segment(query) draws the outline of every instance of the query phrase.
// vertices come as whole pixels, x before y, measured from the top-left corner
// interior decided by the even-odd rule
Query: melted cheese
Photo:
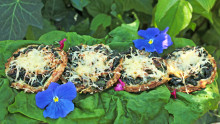
[[[205,50],[202,48],[198,50],[194,49],[186,51],[180,51],[173,53],[175,56],[179,56],[180,57],[175,57],[168,60],[168,72],[172,73],[178,77],[187,77],[190,73],[202,71],[200,70],[205,67],[200,67],[200,65],[204,65],[206,63],[210,63],[209,59],[202,54],[202,52]],[[199,58],[199,53],[201,53],[201,55]]]
[[[31,50],[33,51],[28,52],[28,54],[23,54],[15,60],[13,61],[16,61],[16,65],[20,68],[24,68],[28,71],[33,72],[37,70],[44,70],[44,67],[48,65],[49,61],[49,60],[44,58],[44,56],[42,52],[35,49]]]
[[[142,77],[144,82],[147,82],[147,77],[155,78],[155,80],[158,80],[165,75],[165,73],[160,71],[156,67],[153,63],[153,62],[152,58],[149,58],[144,55],[140,55],[138,52],[138,56],[136,56],[132,54],[131,53],[131,58],[125,58],[125,59],[122,64],[124,69],[125,73],[122,74],[123,77],[129,77],[127,78],[132,77],[134,79],[136,79],[138,77]],[[147,69],[152,71],[152,74],[148,74],[148,73],[144,71]]]
[[[26,73],[25,72],[24,77],[29,79],[30,80],[26,83],[32,86],[34,82],[37,82],[41,84],[42,85],[46,78],[50,76],[52,74],[50,73],[44,74],[45,68],[46,67],[47,67],[51,64],[53,64],[53,60],[55,60],[54,58],[50,60],[49,58],[50,54],[48,54],[44,55],[44,51],[40,51],[36,49],[33,49],[26,54],[22,54],[22,53],[16,58],[10,62],[9,70],[12,69],[13,66],[15,66],[17,71],[16,76],[16,77],[14,80],[15,82],[20,83],[24,83],[24,80],[18,79],[19,75],[19,71],[20,72],[25,70],[21,70],[22,68],[25,69]],[[39,74],[42,73],[42,80],[40,81],[37,77],[38,73]],[[22,51],[26,49],[27,48],[24,48],[20,50]]]
[[[144,58],[142,57],[137,56],[133,56],[131,59],[125,58],[125,60],[122,65],[123,65],[124,69],[125,67],[125,72],[127,76],[132,76],[133,78],[137,78],[139,76],[143,77],[147,74],[144,70],[144,64],[143,62]],[[149,60],[145,61],[148,62],[148,61]]]
[[[75,69],[77,73],[81,76],[84,75],[88,75],[86,76],[92,75],[96,73],[102,73],[106,71],[104,70],[109,68],[109,66],[108,66],[104,63],[107,58],[107,56],[100,53],[96,53],[92,51],[88,52],[90,51],[86,51],[81,54],[83,57],[83,59],[81,59],[81,62],[78,62],[78,67]]]

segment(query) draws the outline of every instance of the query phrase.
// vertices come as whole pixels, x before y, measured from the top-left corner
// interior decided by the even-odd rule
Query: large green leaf
[[[29,94],[22,92],[20,92],[20,93],[16,95],[15,100],[15,102],[9,106],[8,110],[10,113],[14,113],[21,112],[19,113],[23,114],[28,117],[36,120],[43,121],[45,122],[46,120],[43,116],[43,110],[38,108],[36,105],[35,100],[35,94]]]
[[[73,9],[68,9],[68,11],[66,11],[66,13],[65,17],[57,19],[56,22],[56,26],[60,28],[61,30],[65,31],[69,31],[70,27],[73,25],[75,25],[77,20],[82,21],[79,19],[80,15]]]
[[[171,99],[171,101],[166,105],[166,109],[170,112],[169,113],[173,114],[174,120],[169,123],[173,124],[171,123],[176,124],[183,124],[187,123],[189,124],[196,120],[198,117],[199,119],[199,112],[198,112],[194,110],[190,110],[193,109],[185,104],[185,103],[178,99],[176,100]]]
[[[202,35],[202,40],[208,45],[213,45],[219,48],[220,48],[220,31],[219,29],[219,34],[214,28],[210,28],[212,29],[207,30],[203,36]],[[218,28],[217,26],[216,28]],[[220,27],[219,28],[220,30]]]
[[[207,88],[200,91],[193,92],[192,95],[180,92],[177,93],[177,98],[176,100],[172,100],[171,98],[170,102],[164,107],[168,110],[168,112],[172,114],[174,119],[171,123],[179,123],[177,124],[192,123],[196,121],[196,120],[207,112],[211,109],[212,110],[216,109],[220,100],[220,98],[217,83],[215,80],[212,84],[207,85]]]
[[[220,87],[220,83],[219,83],[220,82],[220,70],[218,68],[217,73],[219,74],[217,76],[218,76],[217,82],[218,82],[218,85]],[[219,57],[218,59],[220,61],[220,56]],[[220,50],[218,52],[220,53]],[[220,115],[220,112],[219,115]],[[219,54],[220,55],[220,54]]]
[[[8,110],[7,109],[9,105],[13,102],[14,98],[14,94],[12,90],[9,86],[9,80],[0,78],[0,83],[2,83],[2,85],[0,87],[0,122],[3,121],[8,113]]]
[[[213,10],[213,23],[214,21],[213,26],[214,28],[218,34],[219,37],[220,35],[220,11],[219,7],[220,5],[220,1],[217,1],[215,7],[217,8]]]
[[[214,22],[213,26],[218,34],[219,37],[220,35],[220,16],[215,16],[215,18],[213,18]]]
[[[218,109],[219,110],[210,111],[205,114],[197,120],[195,124],[209,124],[217,122],[220,122],[220,120],[218,112],[220,109],[220,105]]]
[[[44,20],[43,28],[41,29],[36,27],[30,26],[28,28],[26,35],[26,39],[29,40],[38,40],[40,36],[51,31],[56,30],[56,27],[55,26],[51,24],[51,22],[45,19]]]
[[[111,90],[101,93],[101,100],[105,109],[106,113],[104,117],[101,119],[101,123],[152,123],[161,122],[167,119],[161,118],[157,118],[159,119],[152,122],[158,115],[159,114],[165,115],[165,117],[169,115],[168,114],[167,112],[161,113],[159,112],[163,111],[163,107],[168,101],[170,97],[170,93],[168,89],[164,86],[161,86],[157,88],[148,92],[146,91],[139,94],[127,93],[129,92],[123,91],[117,92],[113,90]]]
[[[213,54],[216,50],[217,49],[216,46],[208,45],[209,46],[205,46],[205,49],[210,53],[208,54]]]
[[[99,25],[97,29],[94,33],[93,31],[92,37],[99,39],[102,38],[106,37],[107,33],[108,35],[106,28],[102,25],[100,25],[100,27]]]
[[[67,8],[66,10],[65,4],[63,0],[46,0],[46,1],[43,11],[43,16],[49,19],[56,20],[54,21],[59,21],[65,17],[67,13]]]
[[[115,1],[118,6],[118,8],[123,10],[124,11],[128,11],[133,9],[139,12],[143,12],[143,13],[151,15],[153,10],[152,4],[153,2],[153,0],[117,0]]]
[[[169,30],[168,32],[171,36],[175,36],[182,30],[188,26],[192,17],[192,8],[189,2],[184,0],[159,0],[157,6],[156,5],[155,20],[156,24],[160,30],[162,30],[169,26]]]
[[[43,112],[44,110],[37,107],[35,101],[35,94],[29,94],[22,92],[21,92],[16,96],[15,101],[15,102],[8,107],[10,113],[21,114],[26,116],[29,118],[43,122],[56,123],[60,124],[61,123],[68,123],[72,122],[85,123],[97,123],[100,119],[100,117],[104,115],[105,112],[102,106],[102,105],[99,104],[99,94],[89,95],[78,95],[85,98],[81,98],[81,100],[75,101],[75,107],[74,111],[70,113],[64,118],[60,118],[56,120],[48,118],[44,118],[43,116]]]
[[[98,44],[102,42],[102,40],[96,39],[90,36],[82,35],[82,36],[74,32],[68,32],[66,35],[67,41],[64,42],[64,48],[62,49],[67,50],[69,49],[67,48],[74,46],[84,44],[91,45]]]
[[[89,124],[98,123],[101,118],[105,115],[105,111],[101,102],[100,95],[100,93],[96,93],[98,94],[88,95],[82,94],[78,94],[78,98],[74,99],[74,103],[75,107],[74,111],[69,114],[66,119],[62,119],[62,120],[67,121],[67,118],[70,121],[78,123],[87,123]],[[59,123],[63,124],[62,123],[61,118]]]
[[[123,24],[120,26],[111,31],[108,36],[107,35],[106,42],[104,42],[110,46],[110,48],[111,48],[120,52],[125,51],[128,49],[129,49],[129,47],[133,46],[133,42],[132,41],[139,38],[139,37],[137,33],[139,26],[139,21],[138,19],[132,23],[128,24]]]
[[[72,25],[70,28],[70,32],[75,32],[82,35],[85,34],[83,35],[88,34],[86,35],[90,34],[91,30],[90,29],[90,25],[89,18],[85,18],[87,19],[81,21],[77,24],[76,25]]]
[[[72,5],[76,8],[81,11],[83,11],[83,8],[89,4],[90,2],[90,0],[71,0]]]
[[[133,46],[133,42],[112,42],[108,44],[110,47],[110,48],[118,51],[121,52],[128,50],[129,48]],[[120,46],[120,47],[119,48],[119,46]]]
[[[149,118],[148,123],[151,124],[169,124],[169,115],[168,111],[164,109],[164,108],[163,106],[159,113],[154,117],[156,118],[150,119]]]
[[[220,61],[220,50],[219,48],[216,52],[216,53],[217,63],[219,59]],[[219,75],[219,79],[220,81],[220,77]],[[219,74],[220,76],[220,73],[218,73]],[[219,70],[219,69],[218,68],[218,70]]]
[[[39,41],[41,41],[41,43],[48,44],[49,43],[50,44],[54,42],[58,42],[57,43],[63,39],[66,38],[66,33],[62,31],[52,31],[43,35],[39,38]]]
[[[111,16],[109,16],[105,14],[98,14],[98,15],[94,17],[91,23],[90,29],[93,30],[97,30],[97,28],[101,25],[105,28],[109,26],[110,26],[111,22]]]
[[[40,121],[29,118],[28,118],[25,116],[21,114],[16,114],[18,113],[14,114],[10,114],[3,120],[1,124],[21,124],[19,123],[26,124],[39,124],[40,122]]]
[[[193,12],[201,15],[205,17],[211,21],[212,22],[213,22],[212,17],[211,11],[210,11],[214,5],[216,0],[188,0],[192,6],[193,8]]]
[[[1,11],[0,18],[0,40],[14,40],[23,39],[27,30],[28,25],[31,25],[40,28],[42,28],[42,22],[41,9],[43,6],[42,2],[39,0],[1,0],[0,3],[0,13]]]
[[[149,92],[143,92],[139,94],[134,94],[123,91],[117,92],[112,89],[105,92],[95,94],[91,95],[78,94],[77,98],[74,101],[75,107],[74,111],[70,113],[64,118],[60,118],[56,120],[51,119],[43,117],[43,110],[38,108],[37,107],[35,101],[35,94],[26,94],[23,92],[21,92],[17,95],[13,104],[9,106],[9,112],[16,114],[21,114],[26,116],[31,119],[27,121],[37,120],[42,122],[57,123],[69,123],[73,122],[78,123],[113,123],[111,122],[119,123],[126,122],[131,123],[140,122],[138,123],[148,122],[148,121],[152,123],[166,121],[167,123],[167,118],[168,114],[167,111],[162,108],[168,101],[170,97],[170,92],[165,86],[161,86],[156,89]],[[163,117],[155,119],[153,119],[159,115]],[[16,121],[18,121],[19,117]]]
[[[107,43],[114,42],[133,42],[131,41],[139,38],[139,37],[137,33],[139,25],[139,20],[136,20],[135,22],[128,24],[123,24],[120,26],[116,28],[109,33],[109,37],[108,38]]]
[[[173,38],[173,40],[172,40],[175,46],[175,48],[180,48],[188,46],[196,46],[196,45],[192,40],[184,38]]]
[[[110,12],[112,3],[113,3],[113,0],[91,0],[93,1],[89,3],[86,7],[87,10],[89,14],[93,16],[94,17],[99,14],[102,13],[108,14],[106,13]]]

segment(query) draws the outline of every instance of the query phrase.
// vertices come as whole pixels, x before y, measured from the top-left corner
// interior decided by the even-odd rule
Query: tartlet
[[[130,48],[130,50],[123,55],[122,60],[122,64],[121,79],[125,84],[125,85],[124,89],[129,92],[138,92],[148,90],[154,88],[167,82],[168,80],[168,76],[166,72],[166,67],[164,61],[161,57],[154,56],[148,55],[150,54],[144,51],[137,50]]]
[[[196,46],[198,47],[187,47],[180,49],[176,49],[176,50],[167,56],[166,62],[168,73],[170,79],[167,86],[172,91],[175,89],[180,92],[186,92],[188,93],[196,91],[205,88],[207,84],[209,84],[213,82],[216,74],[217,66],[216,68],[216,63],[213,57],[202,47]]]
[[[11,83],[11,87],[13,87],[17,89],[22,89],[26,92],[32,92],[32,93],[44,90],[49,86],[51,82],[55,82],[59,79],[63,72],[67,64],[67,56],[65,52],[59,48],[56,48],[52,46],[42,45],[29,45],[29,46],[18,49],[17,51],[13,53],[13,56],[9,58],[7,63],[5,65],[5,71],[6,75],[10,81]]]
[[[121,66],[120,61],[121,63],[120,58],[117,53],[113,52],[109,47],[109,46],[101,44],[97,44],[92,46],[84,45],[76,46],[69,48],[68,53],[68,63],[62,76],[61,80],[65,83],[68,81],[70,81],[74,83],[77,89],[77,92],[84,93],[91,93],[100,92],[113,86],[118,80],[121,74],[120,75]]]

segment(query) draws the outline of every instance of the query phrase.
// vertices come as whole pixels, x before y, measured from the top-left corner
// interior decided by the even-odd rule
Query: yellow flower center
[[[148,43],[151,44],[153,43],[153,40],[151,38]]]
[[[53,98],[54,102],[58,102],[59,100],[60,99],[56,96]]]

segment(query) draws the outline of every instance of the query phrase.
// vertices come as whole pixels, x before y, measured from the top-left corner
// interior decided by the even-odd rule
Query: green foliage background
[[[139,122],[158,123],[162,122],[177,123],[207,123],[220,121],[219,117],[220,110],[216,110],[216,105],[219,101],[218,89],[213,88],[220,82],[220,78],[216,78],[216,81],[205,90],[196,92],[192,95],[178,93],[178,100],[170,99],[169,92],[166,87],[162,86],[151,91],[138,94],[130,94],[123,91],[119,92],[115,92],[111,89],[105,92],[92,95],[79,95],[75,101],[76,109],[66,118],[56,120],[44,119],[42,115],[42,111],[35,106],[34,99],[35,95],[25,94],[10,88],[4,73],[4,64],[16,49],[29,44],[49,44],[58,45],[57,41],[67,38],[64,49],[67,50],[69,46],[77,45],[81,43],[90,44],[102,43],[107,44],[114,50],[122,51],[133,45],[132,40],[139,38],[136,32],[140,29],[145,29],[149,27],[157,27],[162,30],[168,27],[174,45],[164,51],[163,55],[167,54],[176,48],[180,48],[188,45],[193,46],[203,46],[215,57],[219,69],[220,68],[220,0],[121,0],[1,0],[0,3],[0,68],[0,122],[7,123],[17,123],[21,122],[32,123],[46,122],[51,123],[57,123],[74,121],[75,122],[88,122],[92,123],[96,122],[103,123],[132,123]],[[133,109],[139,106],[138,102],[143,104],[141,109]],[[151,106],[157,105],[156,109]],[[200,104],[196,103],[200,99]],[[130,99],[136,99],[136,102]],[[210,109],[214,110],[208,112]]]

